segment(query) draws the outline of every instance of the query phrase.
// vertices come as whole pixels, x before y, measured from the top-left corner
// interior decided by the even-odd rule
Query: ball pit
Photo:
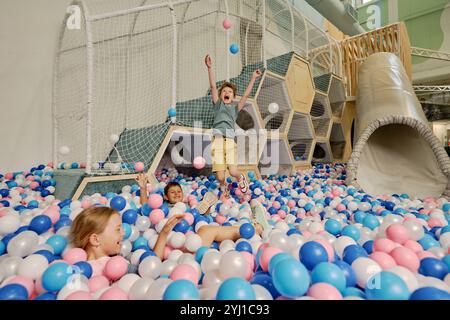
[[[411,199],[405,195],[389,195],[371,196],[342,183],[346,174],[344,165],[319,165],[291,176],[270,176],[260,180],[249,174],[251,196],[267,207],[270,229],[259,235],[251,223],[251,211],[248,202],[240,202],[237,183],[230,186],[231,199],[225,203],[220,202],[214,206],[209,216],[201,216],[195,208],[206,192],[216,190],[219,184],[214,177],[190,177],[165,169],[155,174],[161,183],[149,189],[149,201],[140,208],[137,185],[125,186],[120,193],[93,194],[76,201],[55,199],[53,195],[57,187],[51,165],[40,165],[27,172],[0,174],[0,299],[72,300],[81,299],[305,299],[449,299],[450,235],[449,219],[450,203],[444,199]],[[72,248],[67,238],[71,223],[82,210],[95,205],[108,205],[120,212],[124,234],[120,255],[107,260],[99,274],[83,249]],[[236,241],[226,240],[205,248],[197,232],[204,225],[239,226],[240,238]],[[178,213],[186,215],[170,234],[163,263],[152,251],[159,233],[169,217]],[[182,186],[187,202],[169,208],[161,196],[165,183],[177,180]],[[75,276],[81,279],[81,289],[71,290],[67,285]],[[68,162],[66,169],[74,165]]]

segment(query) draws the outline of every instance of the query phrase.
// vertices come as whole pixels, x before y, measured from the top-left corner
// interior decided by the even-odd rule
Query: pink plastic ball
[[[99,298],[99,300],[128,300],[128,296],[127,295],[120,287],[116,286],[117,287],[112,287],[104,292]]]
[[[128,269],[128,261],[124,258],[120,256],[115,256],[111,258],[110,258],[108,262],[106,263],[104,271],[104,275],[109,279],[113,281],[120,279],[121,277],[125,275]]]
[[[86,199],[84,200],[82,200],[81,203],[81,207],[84,209],[86,209],[90,207],[91,205],[91,204],[90,200]]]
[[[238,197],[241,197],[242,195],[242,193],[240,189],[236,189],[235,191],[235,195]]]
[[[420,265],[420,261],[416,254],[411,250],[407,248],[403,247],[398,247],[393,250],[390,254],[399,266],[402,266],[406,268],[415,273],[417,273],[418,270]]]
[[[329,284],[325,283],[316,283],[309,288],[307,295],[313,298],[320,300],[342,300],[343,298],[340,292],[333,286]]]
[[[255,257],[250,253],[246,251],[241,251],[240,254],[243,255],[247,262],[247,264],[252,271],[254,270],[255,266]]]
[[[94,292],[100,289],[105,288],[109,286],[109,280],[104,276],[95,276],[91,278],[90,278],[88,282],[88,285],[90,292]]]
[[[232,27],[232,24],[230,20],[228,19],[224,19],[223,21],[223,25],[224,29],[228,30],[229,29]]]
[[[386,234],[389,239],[403,245],[406,241],[410,239],[410,235],[408,229],[401,224],[396,223],[389,226],[386,230]]]
[[[185,213],[184,215],[184,219],[189,223],[187,224],[192,225],[194,222],[194,216],[190,213]]]
[[[427,222],[428,222],[428,226],[431,228],[438,227],[443,227],[443,222],[438,219],[434,218],[430,218]]]
[[[157,194],[151,194],[148,199],[148,205],[153,209],[157,209],[161,207],[163,203],[163,198],[161,195]]]
[[[164,219],[165,215],[163,211],[160,209],[155,209],[150,213],[149,218],[150,220],[153,225],[157,225],[160,221]]]
[[[393,241],[386,238],[380,238],[375,240],[373,246],[373,250],[374,252],[379,251],[387,253],[389,253],[395,248],[395,244]]]
[[[163,252],[164,260],[168,259],[169,254],[171,253],[173,249],[169,246],[165,246],[165,247]]]
[[[99,201],[100,204],[106,205],[108,203],[108,199],[105,197],[100,197],[98,201]]]
[[[51,210],[49,211],[44,213],[44,215],[48,216],[51,220],[52,224],[55,224],[60,218],[60,213],[57,211]]]
[[[65,299],[66,300],[92,300],[92,296],[89,292],[81,291],[77,291],[68,295]]]
[[[296,204],[297,203],[293,200],[289,200],[287,204],[289,208],[294,208]]]
[[[203,157],[199,156],[195,158],[194,157],[193,164],[194,168],[200,170],[204,168],[206,164],[206,160]]]
[[[379,251],[377,252],[373,252],[370,256],[371,259],[378,263],[383,270],[386,270],[391,268],[397,265],[394,259],[388,254],[384,252]]]
[[[83,249],[79,248],[72,248],[70,249],[64,253],[63,258],[65,261],[71,265],[72,265],[78,262],[85,261],[87,260],[87,254]]]
[[[5,174],[5,179],[8,180],[12,180],[13,178],[13,173],[9,172]]]
[[[278,214],[281,219],[285,219],[287,214],[286,213],[285,211],[281,210],[280,211],[279,209]]]
[[[416,254],[423,251],[423,249],[421,245],[417,242],[413,240],[409,240],[405,242],[404,247],[409,249],[416,253]]]
[[[215,219],[215,221],[221,225],[226,222],[226,217],[222,215],[220,215],[218,214]]]
[[[134,164],[134,168],[136,172],[141,172],[143,171],[145,166],[143,162],[137,162]]]
[[[175,280],[173,281],[183,279],[188,280],[192,282],[196,285],[198,285],[198,280],[199,282],[197,271],[191,265],[187,264],[180,264],[174,268],[170,275],[170,279]]]
[[[268,265],[272,257],[277,254],[283,252],[281,249],[274,247],[266,247],[260,257],[260,264],[263,271],[267,272],[268,270]]]
[[[342,211],[346,210],[346,209],[345,205],[341,204],[338,204],[336,208],[338,212],[342,212]]]
[[[34,181],[32,182],[31,182],[29,186],[31,190],[32,190],[36,189],[39,185],[38,182]]]
[[[281,208],[281,204],[277,201],[274,201],[272,205],[274,208],[279,209]]]
[[[39,295],[44,293],[48,291],[43,287],[42,282],[42,277],[38,277],[40,278],[36,279],[35,284],[35,292],[39,294]]]

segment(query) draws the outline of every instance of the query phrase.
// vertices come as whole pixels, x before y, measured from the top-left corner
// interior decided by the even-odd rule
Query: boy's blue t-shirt
[[[220,98],[214,105],[215,114],[213,126],[213,135],[218,134],[224,136],[228,138],[235,138],[235,124],[238,114],[237,106],[233,104],[225,104]]]

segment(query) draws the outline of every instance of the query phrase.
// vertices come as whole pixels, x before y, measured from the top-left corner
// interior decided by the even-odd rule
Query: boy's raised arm
[[[253,89],[253,87],[257,78],[261,76],[262,72],[258,69],[253,72],[252,77],[243,96],[241,98],[238,104],[238,111],[242,111],[240,110],[244,107],[247,100]]]
[[[210,57],[208,53],[205,58],[205,65],[207,66],[208,70],[209,82],[210,84],[212,101],[214,104],[218,101],[219,97],[218,96],[218,91],[216,85],[216,81],[214,73],[212,67],[212,62]]]

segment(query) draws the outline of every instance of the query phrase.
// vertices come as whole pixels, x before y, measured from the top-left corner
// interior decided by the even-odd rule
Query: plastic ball
[[[314,241],[309,241],[311,242],[307,242],[301,247],[299,252],[300,260],[308,270],[312,270],[315,266],[322,262],[328,262],[328,254],[324,247],[320,244]]]
[[[200,298],[199,290],[197,288],[191,281],[182,279],[174,281],[168,285],[164,292],[163,300],[199,300]]]
[[[341,292],[333,286],[327,283],[316,283],[311,286],[307,292],[308,296],[318,300],[342,300],[343,298]]]
[[[63,259],[68,263],[72,265],[78,262],[86,261],[87,259],[87,254],[83,249],[79,248],[71,248],[63,254]]]
[[[307,270],[304,265],[293,259],[286,259],[277,263],[274,267],[272,276],[274,285],[278,292],[282,295],[289,298],[293,298],[303,296],[307,291],[311,281],[310,276]]]
[[[255,300],[256,296],[254,291],[250,283],[245,280],[241,278],[229,278],[224,280],[220,286],[216,296],[216,300]]]
[[[332,219],[330,219],[325,222],[325,230],[331,234],[336,236],[337,235],[341,232],[342,228],[341,224],[339,221]]]
[[[405,267],[413,272],[417,272],[418,268],[419,270],[420,263],[419,259],[415,253],[410,249],[403,247],[397,247],[390,252],[390,254],[397,264],[397,265]]]
[[[341,292],[343,292],[346,287],[346,278],[344,273],[341,268],[334,264],[327,262],[323,262],[316,266],[313,270],[311,274],[311,280],[313,284],[318,283],[327,283],[333,286]]]
[[[368,281],[372,276],[382,271],[382,268],[374,261],[369,258],[362,257],[355,260],[351,265],[352,268],[355,273],[357,281],[358,287],[365,288]]]
[[[384,271],[377,274],[373,275],[371,280],[370,278],[365,288],[366,297],[370,300],[409,300],[410,293],[406,284],[400,277],[393,273]]]
[[[52,225],[52,221],[51,220],[48,216],[44,215],[39,215],[34,217],[31,221],[29,226],[29,230],[36,232],[37,234],[41,234],[44,233],[50,229]]]
[[[239,51],[239,47],[238,45],[234,43],[234,45],[233,43],[230,47],[230,52],[234,55],[238,53]]]
[[[131,224],[129,225],[135,224],[136,221],[138,217],[138,215],[137,211],[133,209],[130,209],[123,212],[122,217],[122,222],[124,223]]]
[[[0,217],[0,234],[9,234],[15,232],[20,226],[20,219],[18,215],[8,214]]]
[[[239,277],[245,279],[247,274],[248,266],[247,262],[243,255],[236,251],[227,251],[221,258],[219,265],[219,272],[222,279],[225,279]]]
[[[119,140],[119,136],[116,134],[112,134],[111,133],[110,138],[111,143],[116,144]]]
[[[160,259],[157,257],[153,256],[149,256],[144,259],[140,264],[138,270],[140,276],[143,277],[151,279],[155,279],[159,277],[161,273],[162,264]]]
[[[29,256],[22,260],[19,266],[17,274],[20,276],[34,280],[38,279],[43,273],[47,268],[49,264],[48,260],[43,256],[38,254],[34,254]]]
[[[168,112],[168,116],[171,117],[175,117],[177,114],[177,112],[175,108],[169,108]]]
[[[92,265],[91,267],[90,263],[83,261],[79,261],[74,264],[74,269],[77,268],[80,273],[90,279],[93,273]]]
[[[106,264],[103,272],[106,277],[111,280],[114,281],[119,279],[127,273],[128,267],[129,262],[124,258],[120,256],[115,256],[111,258],[110,258]]]
[[[346,287],[353,287],[356,285],[357,281],[356,275],[355,272],[351,266],[347,263],[343,261],[335,261],[334,264],[338,266],[343,272],[345,276],[346,280]]]
[[[206,160],[203,157],[199,156],[197,157],[195,157],[193,161],[193,165],[195,169],[200,170],[204,168],[206,164]]]
[[[27,289],[23,286],[19,284],[8,284],[0,288],[0,300],[27,300],[28,298],[28,293]]]
[[[191,252],[197,252],[198,250],[202,245],[202,239],[199,235],[195,234],[190,234],[186,236],[185,246],[187,250],[188,250]]]
[[[232,22],[228,19],[224,19],[223,21],[223,25],[224,29],[228,30],[229,29],[232,27]]]
[[[55,292],[60,290],[66,285],[69,278],[72,274],[72,268],[66,263],[62,262],[58,262],[49,266],[44,272],[42,276],[42,285],[44,289],[51,292]]]
[[[157,194],[151,194],[148,199],[148,205],[153,209],[157,209],[161,207],[163,203],[163,198],[161,195]]]
[[[383,270],[386,270],[396,266],[397,264],[395,260],[388,254],[384,252],[379,251],[377,252],[373,252],[370,256],[371,259],[378,263]]]
[[[170,274],[170,279],[174,280],[174,281],[183,279],[191,281],[194,285],[197,285],[199,280],[198,274],[196,270],[191,265],[187,264],[181,264],[176,266]]]
[[[268,107],[268,111],[272,114],[274,114],[278,112],[279,110],[279,105],[277,103],[273,102],[271,103],[270,103]]]
[[[425,258],[420,261],[419,273],[425,276],[427,276],[437,278],[443,280],[448,273],[449,273],[449,269],[447,265],[442,261],[438,259],[432,258]]]
[[[53,248],[55,256],[56,255],[60,255],[64,250],[66,248],[67,242],[66,238],[60,235],[52,235],[46,242],[46,244],[50,245]]]
[[[343,236],[347,236],[357,241],[359,240],[361,236],[360,232],[358,228],[352,225],[348,225],[343,228],[341,233]]]
[[[120,211],[124,209],[127,203],[127,201],[121,196],[116,196],[112,198],[110,202],[110,207],[118,211]]]
[[[450,300],[450,293],[440,289],[432,287],[423,287],[416,290],[411,294],[410,299],[411,300]]]
[[[246,239],[250,239],[254,236],[255,232],[255,230],[252,224],[248,223],[245,223],[240,226],[239,231],[241,236]]]
[[[391,224],[386,230],[386,234],[389,239],[393,241],[403,245],[403,244],[410,239],[409,231],[406,227],[400,224]]]
[[[134,165],[135,172],[142,172],[144,170],[145,166],[143,162],[136,162]]]
[[[128,300],[128,296],[127,295],[120,287],[116,286],[117,287],[112,287],[103,292],[100,296],[98,300]]]

